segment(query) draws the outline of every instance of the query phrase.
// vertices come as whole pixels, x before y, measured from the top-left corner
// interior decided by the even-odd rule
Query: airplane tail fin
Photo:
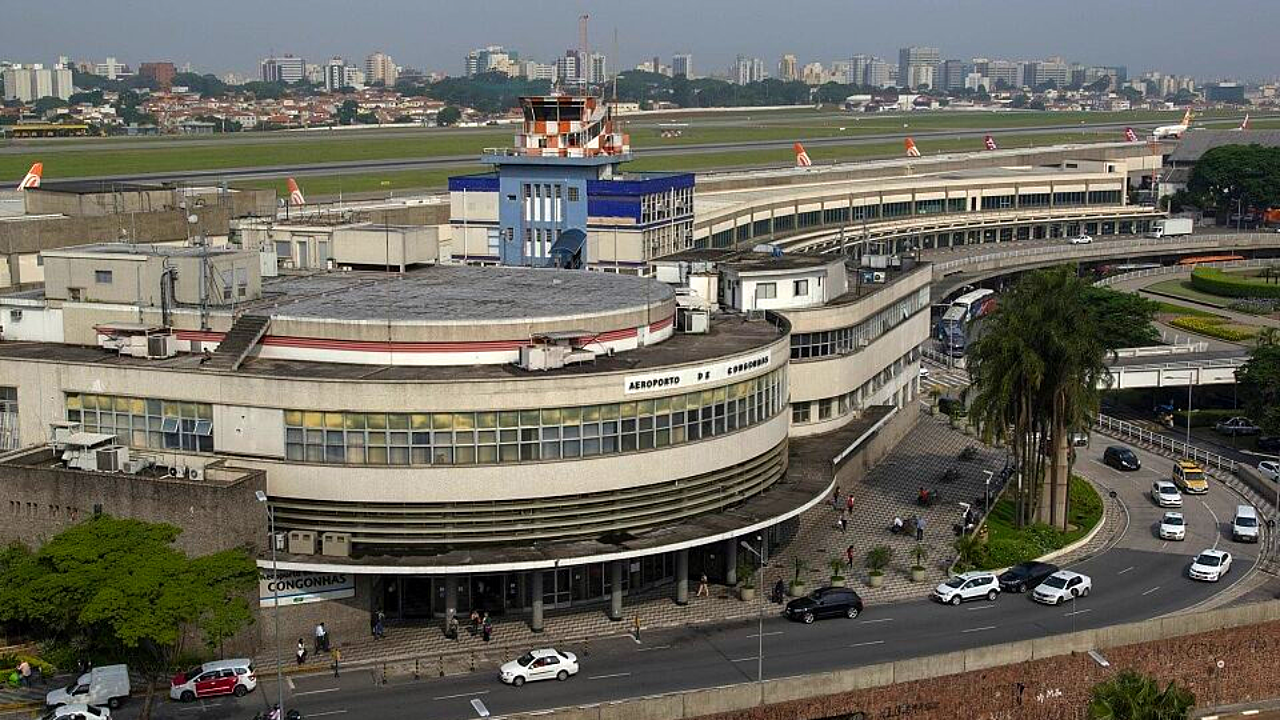
[[[22,190],[39,188],[42,180],[43,166],[42,162],[35,162],[27,173],[23,178],[17,187],[17,190]]]
[[[800,142],[795,142],[793,146],[796,159],[796,167],[808,167],[812,165],[812,162],[810,157]]]
[[[911,137],[907,137],[904,142],[906,154],[909,157],[919,157],[922,155]]]
[[[1182,125],[1189,128],[1192,122],[1193,116],[1191,108],[1188,108],[1184,114],[1181,124]]]
[[[290,205],[301,206],[306,204],[305,198],[294,178],[290,177],[287,180],[287,186],[289,193],[289,197],[288,201]]]
[[[1130,142],[1136,142],[1138,139],[1137,135],[1132,127],[1127,127],[1124,132],[1125,141]]]
[[[985,135],[984,141],[985,149],[989,151],[993,151],[998,149],[996,143],[991,135]]]
[[[1250,117],[1248,113],[1247,113],[1238,129],[1242,131],[1249,129],[1249,125]]]

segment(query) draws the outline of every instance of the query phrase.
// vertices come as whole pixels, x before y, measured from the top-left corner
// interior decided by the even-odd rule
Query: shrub
[[[1197,267],[1191,273],[1191,285],[1197,290],[1219,296],[1235,298],[1280,298],[1280,285],[1272,284],[1226,273],[1217,268]]]
[[[1266,315],[1276,311],[1280,306],[1280,300],[1261,298],[1247,298],[1234,301],[1227,305],[1228,309],[1239,312],[1256,315]]]
[[[1217,316],[1213,317],[1184,316],[1170,319],[1169,325],[1185,330],[1228,341],[1240,341],[1249,339],[1256,335],[1257,330],[1247,330],[1237,327],[1230,326],[1227,319]]]
[[[874,547],[868,551],[865,561],[866,566],[872,575],[878,575],[883,574],[883,570],[887,567],[893,554],[893,550],[887,546],[882,545]]]
[[[1228,419],[1242,414],[1240,410],[1226,409],[1206,409],[1202,410],[1192,410],[1191,415],[1191,427],[1210,427],[1222,420]],[[1187,412],[1182,410],[1174,411],[1175,427],[1186,428]]]

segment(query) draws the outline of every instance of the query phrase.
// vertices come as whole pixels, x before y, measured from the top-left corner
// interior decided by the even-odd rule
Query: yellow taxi
[[[1204,470],[1195,462],[1188,460],[1178,460],[1173,467],[1171,480],[1183,492],[1189,494],[1207,494],[1209,487]]]

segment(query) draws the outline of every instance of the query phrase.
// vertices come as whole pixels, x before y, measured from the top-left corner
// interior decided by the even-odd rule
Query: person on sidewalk
[[[852,570],[854,565],[854,545],[849,545],[846,551],[847,564],[850,570]]]
[[[915,524],[916,532],[916,539],[918,542],[922,542],[924,538],[924,519],[921,517],[917,517]]]
[[[704,573],[700,575],[699,585],[696,594],[697,597],[710,596],[707,576]]]
[[[341,655],[340,651],[335,649],[332,653],[332,661],[333,677],[337,679],[340,675],[339,673],[340,667]]]
[[[326,630],[323,623],[318,623],[314,630],[314,634],[315,638],[314,643],[314,650],[315,654],[319,654],[325,650],[326,634]]]
[[[483,616],[481,627],[482,629],[482,636],[484,641],[488,642],[492,639],[493,627],[487,612]]]
[[[17,668],[19,676],[19,683],[21,687],[31,688],[31,677],[32,671],[30,663],[24,658]]]
[[[845,515],[842,515],[838,518],[837,525],[842,534],[847,531],[847,519]]]
[[[634,631],[634,639],[638,642],[640,641],[641,633],[641,622],[638,615],[634,617],[633,625]]]
[[[849,515],[852,515],[854,508],[854,497],[851,492],[847,497],[846,506],[846,510]]]
[[[775,583],[772,595],[774,604],[781,604],[783,601],[785,593],[785,585],[783,580],[780,577]]]
[[[375,619],[373,627],[373,636],[377,641],[385,638],[385,614],[382,610],[378,610],[375,616]]]
[[[299,638],[297,644],[296,650],[295,651],[296,661],[299,666],[303,665],[305,661],[307,653],[306,647],[303,638]]]

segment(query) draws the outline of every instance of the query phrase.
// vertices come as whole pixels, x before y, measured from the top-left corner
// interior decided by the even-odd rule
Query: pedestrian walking
[[[846,551],[846,558],[848,567],[852,569],[854,565],[854,545],[849,545]]]
[[[295,652],[296,660],[299,666],[305,663],[307,652],[303,638],[299,638]]]
[[[31,686],[31,677],[32,671],[30,663],[24,658],[17,668],[19,676],[19,682],[20,686],[30,688]]]
[[[483,641],[488,642],[492,639],[493,627],[487,612],[483,615],[482,626],[481,624]]]
[[[474,637],[480,631],[481,617],[480,613],[477,609],[473,609],[470,614],[470,635]]]
[[[831,501],[833,509],[838,512],[840,508],[839,507],[839,503],[841,494],[840,492],[840,488],[837,484],[834,489]]]
[[[699,585],[696,594],[697,597],[702,597],[704,596],[709,597],[708,577],[704,573],[700,575]]]
[[[314,630],[314,651],[317,655],[325,650],[326,630],[323,623],[318,623]]]
[[[916,530],[916,540],[919,542],[923,541],[924,535],[924,522],[923,518],[917,517],[915,524]]]
[[[842,533],[845,533],[847,528],[847,520],[845,516],[841,515],[838,519],[837,523],[838,527]]]
[[[641,629],[641,622],[638,615],[633,618],[634,639],[638,642],[640,641]]]
[[[376,640],[384,639],[385,635],[385,627],[384,623],[385,619],[385,614],[382,610],[378,610],[375,616],[373,628],[373,635]]]
[[[846,505],[846,509],[849,514],[852,515],[854,507],[854,497],[851,492],[847,497]]]
[[[340,675],[339,671],[340,667],[341,655],[340,651],[335,649],[331,654],[332,661],[333,677],[337,679]]]

